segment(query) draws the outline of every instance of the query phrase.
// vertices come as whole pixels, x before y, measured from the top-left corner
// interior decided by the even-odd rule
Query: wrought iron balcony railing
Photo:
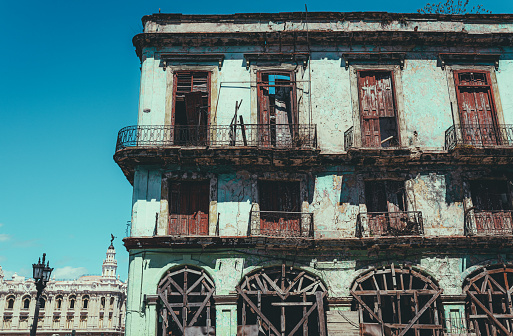
[[[288,238],[295,237],[300,238],[313,237],[314,232],[313,227],[313,213],[295,212],[262,211],[256,211],[252,210],[250,216],[250,236],[286,237]]]
[[[419,236],[424,234],[422,214],[420,211],[402,211],[400,212],[372,212],[362,213],[358,215],[356,233],[358,237],[369,236],[398,236],[415,235]]]
[[[353,133],[354,127],[350,127],[349,129],[344,132],[344,150],[347,151],[348,151],[348,149],[353,147],[354,145],[354,138]]]
[[[192,126],[164,125],[129,126],[119,130],[116,147],[116,151],[129,147],[168,147],[207,146],[256,147],[290,149],[315,149],[317,145],[317,138],[316,125],[300,124],[283,124],[277,125],[261,124],[235,125]]]
[[[478,210],[474,208],[470,208],[465,213],[465,233],[468,235],[487,235],[491,236],[498,235],[513,235],[513,210]]]
[[[400,144],[398,140],[397,136],[391,136],[384,139],[380,141],[378,140],[374,140],[362,137],[360,145],[355,140],[355,134],[354,127],[350,127],[349,129],[344,132],[344,150],[347,151],[352,148],[373,149],[397,149],[401,148]]]
[[[448,317],[450,318],[445,318],[445,322],[444,333],[447,334],[468,335],[468,333],[470,333],[474,332],[473,326],[470,322],[469,324],[470,328],[467,328],[467,322],[465,318],[463,317]]]
[[[445,133],[445,146],[447,150],[452,150],[458,146],[469,146],[481,148],[484,147],[495,147],[500,146],[513,147],[513,125],[509,125],[503,124],[499,125],[487,124],[479,124],[461,125],[457,124],[450,127]]]

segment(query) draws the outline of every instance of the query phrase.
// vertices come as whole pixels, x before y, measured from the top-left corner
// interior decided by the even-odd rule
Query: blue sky
[[[255,1],[86,1],[5,1],[0,1],[0,47],[0,141],[0,264],[8,278],[15,272],[30,277],[32,264],[45,251],[57,278],[72,278],[84,273],[99,274],[111,233],[118,237],[115,244],[121,278],[126,280],[128,255],[121,242],[131,210],[131,187],[112,158],[117,131],[127,125],[135,124],[138,100],[140,65],[131,42],[132,36],[142,31],[140,18],[144,15],[159,12],[197,14],[303,11],[305,2],[265,0]],[[425,5],[426,1],[370,0],[364,2],[318,1],[306,2],[309,11],[369,11],[414,12]],[[480,2],[494,13],[513,13],[513,0]]]

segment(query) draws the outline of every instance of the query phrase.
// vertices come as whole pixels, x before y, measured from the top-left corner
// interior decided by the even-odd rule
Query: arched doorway
[[[213,295],[215,291],[215,286],[213,281],[203,270],[188,266],[184,266],[176,269],[169,270],[159,283],[157,293],[159,300],[158,333],[160,336],[169,335],[215,335],[215,309],[213,299]]]
[[[469,329],[474,329],[478,336],[499,335],[512,335],[513,329],[513,311],[512,304],[513,278],[513,265],[496,264],[491,266],[484,267],[476,271],[466,278],[463,287],[464,292],[467,296],[466,303],[466,316],[469,323]]]
[[[263,268],[244,277],[240,285],[236,287],[239,296],[238,301],[238,335],[254,336],[261,335],[289,336],[298,335],[326,335],[326,323],[325,312],[327,289],[319,278],[310,274],[305,271],[284,265],[276,267]]]
[[[359,276],[353,284],[350,292],[354,299],[353,308],[359,310],[360,329],[362,335],[433,336],[442,334],[442,309],[440,298],[442,291],[431,279],[409,266],[405,265],[396,266],[392,265],[379,269],[375,268]]]

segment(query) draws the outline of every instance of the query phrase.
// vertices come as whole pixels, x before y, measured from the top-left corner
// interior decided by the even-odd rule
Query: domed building
[[[62,336],[70,334],[74,329],[77,335],[96,335],[111,336],[124,334],[126,283],[122,282],[117,274],[117,262],[115,258],[116,251],[111,243],[106,252],[106,258],[102,264],[102,275],[85,275],[73,280],[65,280],[61,281],[54,279],[49,281],[43,295],[40,308],[37,335],[43,335]],[[0,315],[2,319],[0,323],[0,335],[27,335],[34,320],[34,310],[36,302],[36,287],[32,278],[28,279],[15,273],[10,280],[5,278],[0,266]]]

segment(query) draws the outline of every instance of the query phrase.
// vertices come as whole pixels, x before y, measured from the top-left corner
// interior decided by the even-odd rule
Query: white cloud
[[[77,267],[75,268],[70,266],[66,266],[61,268],[56,268],[52,273],[52,278],[54,277],[57,279],[75,279],[82,275],[89,273],[85,267]]]
[[[7,234],[0,234],[0,242],[3,242],[7,241],[11,239],[11,235]]]

